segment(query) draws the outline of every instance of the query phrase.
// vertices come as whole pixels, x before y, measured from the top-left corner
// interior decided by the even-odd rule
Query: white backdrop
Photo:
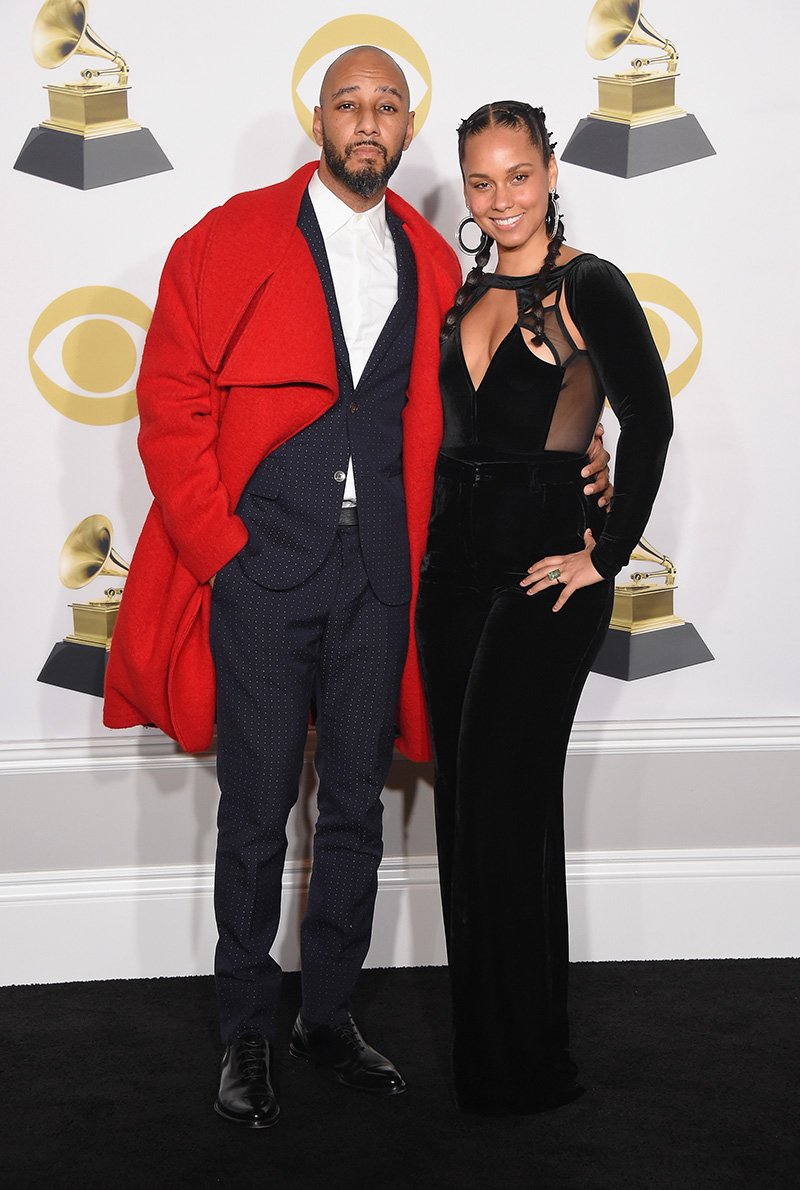
[[[658,274],[683,289],[700,313],[704,344],[700,367],[675,402],[676,432],[665,479],[647,534],[680,568],[675,611],[694,623],[716,657],[715,662],[628,684],[592,675],[578,715],[583,720],[690,719],[797,715],[797,634],[793,595],[799,581],[793,510],[798,436],[795,352],[798,266],[795,51],[800,15],[790,0],[773,3],[760,29],[743,0],[649,0],[645,14],[681,51],[678,103],[697,116],[718,155],[629,181],[564,164],[559,185],[569,242],[612,259],[627,272]],[[315,30],[350,10],[312,0],[291,9],[245,0],[166,5],[155,0],[90,0],[90,22],[104,40],[119,48],[131,65],[130,115],[151,130],[173,164],[174,171],[83,193],[11,169],[29,129],[47,115],[43,84],[74,79],[83,61],[46,73],[31,59],[30,31],[40,0],[11,0],[6,11],[0,85],[0,140],[3,258],[0,334],[4,364],[2,503],[4,522],[2,741],[103,737],[99,700],[38,683],[35,679],[54,642],[71,630],[68,594],[55,576],[59,550],[70,528],[91,512],[111,517],[117,551],[129,558],[150,499],[135,448],[136,421],[105,427],[83,425],[60,414],[40,396],[28,366],[28,342],[37,317],[60,294],[86,285],[117,287],[152,305],[163,260],[173,239],[229,194],[277,181],[317,152],[295,117],[290,83],[297,56]],[[453,134],[459,119],[490,98],[520,98],[543,104],[560,147],[596,102],[596,66],[583,49],[590,0],[506,2],[501,10],[407,0],[402,12],[375,0],[367,11],[401,22],[425,53],[432,79],[430,113],[393,182],[449,238],[463,212]],[[693,347],[693,333],[675,324],[670,368]],[[300,93],[310,105],[327,58],[301,80]],[[78,597],[96,598],[107,583],[101,578]],[[411,97],[418,102],[425,84],[415,73]],[[631,55],[623,52],[613,67],[623,69]],[[41,364],[58,365],[57,348]]]

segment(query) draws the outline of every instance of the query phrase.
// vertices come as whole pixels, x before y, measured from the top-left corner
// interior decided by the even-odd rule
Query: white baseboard
[[[568,859],[571,955],[575,961],[650,959],[793,957],[800,956],[800,848],[765,848],[759,849],[679,850],[644,852],[573,853]]]
[[[800,749],[800,717],[776,717],[675,720],[579,721],[574,724],[569,745],[569,755],[615,755],[773,751],[795,751]],[[70,739],[52,738],[0,742],[0,777],[37,774],[141,771],[149,769],[190,769],[214,767],[215,753],[186,754],[171,740],[155,729],[151,730],[108,732],[102,736]],[[314,732],[311,728],[306,754],[308,762],[313,758]]]
[[[213,869],[211,865],[183,865],[170,867],[0,874],[0,985],[105,979],[204,974],[211,972],[216,934],[213,912]],[[438,875],[435,857],[388,859],[381,866],[373,938],[367,965],[379,967],[441,965],[445,960],[440,914]],[[286,971],[299,968],[299,925],[305,904],[309,865],[295,862],[286,866],[283,883],[281,924],[273,953]]]
[[[645,959],[797,956],[800,952],[797,923],[800,918],[800,847],[741,850],[573,853],[568,858],[572,958],[577,961]],[[152,868],[0,874],[0,985],[209,973],[215,938],[212,905],[212,871],[208,865]],[[374,931],[367,966],[439,965],[445,962],[435,857],[387,858],[381,867]],[[306,864],[286,865],[282,921],[274,953],[286,970],[299,965],[298,932],[308,873]]]

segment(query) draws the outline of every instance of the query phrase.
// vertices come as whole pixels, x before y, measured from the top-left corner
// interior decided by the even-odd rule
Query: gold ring
[[[557,581],[561,574],[561,570],[557,568],[550,571],[546,574],[547,579],[553,581]]]

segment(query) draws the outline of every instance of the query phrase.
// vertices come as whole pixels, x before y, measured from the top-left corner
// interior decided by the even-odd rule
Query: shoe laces
[[[262,1038],[255,1036],[251,1037],[243,1036],[237,1041],[237,1054],[238,1070],[242,1079],[246,1081],[266,1081],[266,1047]]]
[[[352,1018],[336,1027],[336,1032],[346,1044],[356,1052],[360,1052],[366,1049],[367,1045],[360,1033],[353,1019]]]

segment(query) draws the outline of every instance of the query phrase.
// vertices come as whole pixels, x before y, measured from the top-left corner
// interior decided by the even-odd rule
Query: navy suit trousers
[[[382,843],[382,792],[393,752],[395,707],[407,648],[408,605],[386,606],[373,593],[364,570],[357,527],[339,528],[330,553],[317,571],[297,587],[276,592],[246,577],[235,557],[217,576],[212,595],[211,641],[217,674],[218,776],[220,791],[214,904],[219,932],[215,971],[223,1044],[251,1029],[275,1038],[281,971],[270,952],[278,929],[288,814],[298,798],[310,706],[316,706],[318,805],[309,896],[301,933],[303,1015],[311,1022],[332,1024],[345,1020],[352,991],[369,947]]]

